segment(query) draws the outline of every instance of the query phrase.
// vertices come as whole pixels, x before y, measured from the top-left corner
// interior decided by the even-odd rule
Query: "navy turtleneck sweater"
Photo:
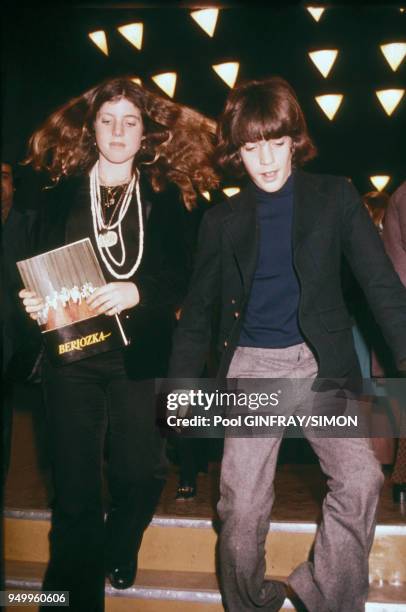
[[[239,342],[240,346],[263,348],[283,348],[304,342],[298,323],[298,312],[300,289],[297,277],[293,267],[292,236],[294,175],[293,172],[278,192],[268,193],[254,185],[251,192],[256,201],[259,230],[259,250],[257,264]]]

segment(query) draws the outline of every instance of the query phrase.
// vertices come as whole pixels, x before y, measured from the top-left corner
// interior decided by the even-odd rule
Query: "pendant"
[[[117,239],[117,234],[116,232],[112,230],[108,230],[98,235],[98,243],[100,248],[109,248],[113,246],[117,243],[118,237]]]

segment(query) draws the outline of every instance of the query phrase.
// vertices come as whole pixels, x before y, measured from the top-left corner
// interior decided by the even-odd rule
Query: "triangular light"
[[[400,42],[396,43],[391,43],[379,46],[385,58],[389,64],[393,71],[396,71],[406,55],[406,42]]]
[[[338,53],[337,49],[322,50],[311,52],[308,54],[310,58],[322,75],[326,78],[331,70],[332,67],[337,57]]]
[[[137,23],[133,23],[122,26],[117,28],[124,38],[125,38],[134,46],[140,51],[142,47],[143,31],[143,25],[142,21]]]
[[[89,37],[96,46],[97,46],[107,57],[109,53],[108,50],[107,40],[105,32],[102,30],[98,31],[96,31],[88,34]]]
[[[224,194],[228,197],[231,197],[235,195],[240,192],[240,188],[236,187],[230,187],[222,190]]]
[[[369,178],[371,182],[376,189],[377,191],[381,191],[385,188],[389,181],[391,177],[387,175],[376,175],[374,176],[370,176]]]
[[[191,16],[200,27],[211,37],[213,37],[215,30],[219,13],[219,9],[212,9],[204,9],[191,12]]]
[[[385,90],[380,90],[375,92],[380,102],[388,116],[392,114],[398,105],[402,98],[405,92],[405,89],[389,89]]]
[[[134,77],[130,79],[132,80],[131,81],[141,86],[142,86],[142,80],[138,77]]]
[[[317,23],[319,21],[322,15],[326,8],[307,6],[309,7],[306,7],[308,11]]]
[[[166,73],[159,74],[151,77],[158,87],[162,90],[171,98],[173,98],[176,86],[177,78],[177,74],[174,72],[168,72]]]
[[[212,68],[225,83],[231,88],[233,88],[238,76],[239,68],[239,62],[227,62],[221,64],[213,65]]]
[[[315,99],[323,111],[329,119],[329,120],[333,120],[335,115],[339,108],[343,99],[343,94],[325,94],[327,95],[316,96]]]
[[[206,200],[211,201],[211,196],[209,192],[208,191],[204,191],[203,190],[202,195]]]

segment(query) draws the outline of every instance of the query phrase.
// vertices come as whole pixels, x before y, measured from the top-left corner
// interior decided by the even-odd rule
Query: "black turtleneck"
[[[294,172],[280,189],[272,193],[266,192],[254,185],[251,191],[256,201],[259,230],[259,249],[256,269],[240,336],[239,345],[260,348],[283,348],[304,342],[298,324],[298,312],[300,289],[297,277],[293,267],[292,237]]]

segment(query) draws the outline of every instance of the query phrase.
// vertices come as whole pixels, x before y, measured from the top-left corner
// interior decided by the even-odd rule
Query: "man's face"
[[[2,189],[2,200],[1,204],[2,208],[2,222],[4,222],[7,217],[13,202],[13,174],[11,165],[7,163],[2,163],[2,179],[1,183]]]
[[[240,154],[246,170],[249,175],[255,184],[262,190],[270,193],[278,191],[284,184],[290,175],[292,168],[292,140],[290,136],[285,136],[277,139],[262,140],[252,143],[247,143],[240,148]]]

